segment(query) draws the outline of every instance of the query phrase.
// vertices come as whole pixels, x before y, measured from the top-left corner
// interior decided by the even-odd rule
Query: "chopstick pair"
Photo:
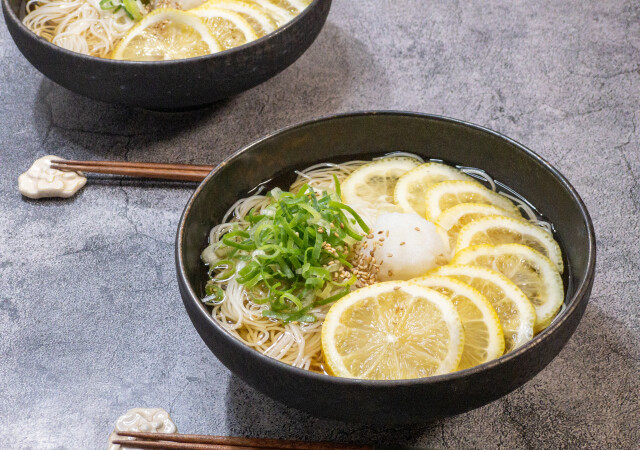
[[[254,438],[219,436],[200,435],[134,432],[124,432],[116,432],[120,436],[133,437],[137,440],[114,440],[113,443],[130,448],[178,450],[273,450],[277,449],[286,450],[373,450],[374,447],[365,445],[342,444],[326,442],[310,442],[262,438]]]
[[[51,168],[66,171],[77,171],[135,177],[172,180],[185,181],[202,181],[211,171],[216,166],[206,165],[168,164],[144,162],[100,161],[51,160]]]

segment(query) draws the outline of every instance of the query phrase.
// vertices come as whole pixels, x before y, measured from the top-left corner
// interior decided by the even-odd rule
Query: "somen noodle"
[[[105,57],[113,50],[114,46],[129,30],[136,23],[128,17],[124,9],[114,12],[101,9],[99,0],[29,0],[26,4],[26,16],[23,23],[37,35],[65,49],[94,56]]]
[[[249,292],[234,276],[217,280],[224,293],[224,298],[210,303],[212,316],[230,333],[242,342],[263,354],[296,367],[319,372],[324,372],[321,350],[321,331],[323,320],[331,305],[330,304],[314,307],[310,312],[317,319],[313,322],[307,323],[299,321],[285,322],[264,316],[263,312],[270,307],[266,304],[253,302],[254,293]],[[213,228],[210,233],[209,245],[201,255],[206,264],[213,265],[220,259],[215,252],[223,237],[232,230],[248,228],[250,224],[246,217],[250,214],[262,214],[265,208],[274,201],[267,196],[258,194],[239,200],[228,210],[221,223]],[[371,161],[350,161],[343,163],[321,163],[296,172],[297,178],[290,187],[290,191],[294,193],[307,185],[313,187],[319,193],[323,191],[334,192],[336,188],[336,180],[341,184],[353,171]],[[514,195],[508,195],[532,222],[548,229],[550,225],[541,220],[527,203]],[[482,181],[492,190],[496,191],[498,187],[492,178],[480,169],[460,167],[460,170]],[[357,210],[367,225],[371,226],[375,218],[375,211]]]
[[[24,23],[32,32],[58,46],[68,50],[92,56],[121,60],[146,61],[160,61],[189,58],[207,55],[248,43],[270,33],[293,18],[308,6],[311,0],[278,0],[277,2],[258,0],[26,0]]]

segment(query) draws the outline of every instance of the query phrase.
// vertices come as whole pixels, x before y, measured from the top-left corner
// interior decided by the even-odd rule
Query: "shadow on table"
[[[202,123],[223,112],[230,101],[227,98],[212,105],[178,113],[156,112],[99,102],[72,92],[47,79],[42,79],[34,108],[34,123],[41,138],[42,146],[53,152],[62,147],[78,147],[88,153],[87,158],[103,159],[112,158],[123,159],[126,155],[132,141],[161,141],[188,132]]]
[[[76,94],[46,79],[41,82],[34,107],[34,123],[46,152],[59,151],[88,159],[143,159],[147,153],[156,153],[162,158],[199,163],[211,161],[213,150],[218,159],[266,133],[302,120],[336,112],[349,96],[358,98],[358,87],[372,77],[381,84],[385,84],[384,72],[377,68],[373,59],[362,43],[346,31],[328,22],[317,40],[297,62],[277,76],[257,87],[209,106],[182,112],[157,112],[102,103]]]
[[[144,185],[145,188],[182,189],[195,190],[201,182],[191,181],[166,180],[132,177],[125,177],[105,175],[91,174],[91,182],[93,185],[114,186],[119,186],[123,187]]]
[[[640,440],[640,427],[629,425],[640,423],[640,347],[637,332],[592,303],[588,308],[578,329],[567,345],[548,367],[526,384],[505,397],[482,408],[458,416],[427,424],[403,427],[381,427],[318,419],[283,405],[261,394],[233,375],[230,379],[226,396],[227,426],[231,435],[378,444],[445,446],[455,441],[460,448],[472,448],[488,446],[498,437],[517,446],[530,442],[538,442],[544,447],[555,447],[560,442],[615,442],[619,435],[627,433],[630,442]],[[554,423],[551,429],[542,424]],[[521,427],[516,424],[530,424]]]
[[[557,357],[539,374],[531,381],[496,403],[501,407],[501,415],[493,420],[514,422],[518,424],[530,424],[521,429],[523,440],[542,448],[557,448],[559,442],[591,442],[594,448],[624,448],[628,445],[619,439],[628,439],[628,443],[640,441],[640,353],[640,330],[637,326],[637,308],[626,298],[621,286],[619,291],[614,295],[592,299],[575,333]],[[625,311],[630,311],[623,322],[620,318],[625,317]],[[553,427],[547,428],[544,424],[551,423]]]
[[[410,445],[419,437],[433,432],[440,427],[437,422],[410,426],[388,427],[350,423],[316,418],[298,410],[285,406],[253,389],[237,377],[231,376],[226,397],[226,414],[228,430],[231,435],[319,441],[372,444],[393,444]]]

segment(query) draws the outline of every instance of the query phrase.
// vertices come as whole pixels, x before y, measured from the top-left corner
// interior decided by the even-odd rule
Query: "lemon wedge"
[[[496,246],[486,245],[473,246],[461,250],[455,257],[451,264],[471,264],[490,268],[503,274],[522,290],[534,306],[537,318],[534,331],[538,332],[546,328],[561,308],[564,298],[564,291],[561,278],[552,262],[542,254],[529,247],[518,244],[505,244]]]
[[[538,226],[526,221],[503,216],[486,216],[464,226],[459,233],[455,249],[456,253],[467,247],[483,244],[496,245],[514,243],[525,245],[538,251],[550,259],[561,274],[563,270],[563,262],[560,247],[549,232]]]
[[[227,49],[239,46],[252,41],[258,39],[258,35],[247,20],[237,13],[229,10],[212,6],[207,6],[206,8],[200,7],[190,10],[189,12],[199,17],[204,21],[223,48]]]
[[[517,208],[508,198],[497,193],[483,186],[479,183],[475,181],[455,180],[457,181],[444,181],[428,188],[425,194],[425,203],[427,219],[434,221],[446,210],[459,204],[468,203],[477,203],[494,205],[508,211],[518,214]]]
[[[516,285],[503,275],[493,270],[482,267],[470,265],[447,265],[433,270],[426,275],[440,275],[453,277],[471,286],[483,294],[496,311],[504,334],[505,344],[505,353],[510,351],[524,344],[533,337],[536,320],[536,314],[533,306],[526,296]]]
[[[462,180],[473,181],[470,177],[459,170],[441,163],[430,162],[418,166],[403,175],[399,178],[394,191],[394,199],[396,204],[405,212],[414,212],[425,218],[426,213],[425,200],[425,191],[431,186],[437,183],[448,180]]]
[[[141,61],[157,61],[181,59],[205,55],[220,51],[222,48],[205,23],[199,18],[189,13],[171,8],[161,8],[153,11],[142,18],[125,36],[115,48],[111,55],[111,59]]]
[[[515,218],[523,218],[520,214],[512,210],[505,210],[494,205],[475,203],[462,203],[446,210],[436,218],[436,223],[446,231],[451,247],[454,248],[456,243],[458,234],[461,228],[465,225],[480,218],[492,215],[502,215]]]
[[[458,370],[463,370],[500,357],[504,352],[505,344],[503,331],[496,312],[486,298],[475,289],[468,285],[451,277],[431,275],[427,275],[410,281],[438,291],[449,298],[453,303],[460,317],[465,334],[464,347]]]
[[[241,0],[210,0],[195,9],[205,9],[213,7],[220,8],[238,13],[246,20],[260,37],[272,32],[276,29],[276,23],[266,12],[261,6]]]
[[[342,200],[355,208],[358,212],[373,211],[377,213],[392,212],[398,212],[399,209],[393,200],[394,189],[399,178],[404,174],[418,165],[419,161],[412,158],[402,157],[392,157],[376,160],[360,167],[350,174],[341,184]]]
[[[460,361],[464,345],[464,333],[459,316],[452,302],[442,294],[417,284],[399,281],[380,283],[356,290],[336,302],[329,311],[322,326],[321,338],[322,348],[328,370],[333,375],[352,378],[386,380],[418,378],[447,373],[455,370]]]

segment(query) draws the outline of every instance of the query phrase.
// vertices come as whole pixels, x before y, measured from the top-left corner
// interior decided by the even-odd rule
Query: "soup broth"
[[[564,307],[564,292],[570,292],[570,270],[553,235],[553,226],[521,195],[490,177],[483,169],[452,165],[436,159],[425,161],[414,155],[397,153],[367,160],[317,164],[301,171],[286,172],[256,187],[229,209],[222,222],[211,230],[210,241],[202,256],[207,270],[204,302],[220,325],[245,344],[266,355],[299,368],[333,375],[380,379],[410,378],[464,369],[466,365],[486,362],[518,347],[546,328]],[[460,323],[465,343],[452,344],[449,337],[439,344],[457,346],[462,358],[454,362],[450,353],[442,357],[444,362],[429,369],[415,361],[408,363],[406,347],[383,344],[380,359],[394,351],[401,367],[413,364],[414,370],[360,372],[353,361],[359,350],[353,342],[357,333],[347,326],[345,317],[337,317],[338,331],[324,321],[364,292],[369,292],[376,301],[382,298],[392,282],[395,311],[435,290],[448,297],[446,305],[440,297],[425,300],[428,304],[458,307],[456,318],[449,325],[449,336]],[[468,289],[477,305],[490,304],[481,328],[495,345],[480,352],[483,356],[471,355],[474,338],[472,324],[454,291]],[[344,315],[362,314],[365,309],[345,309]],[[356,347],[348,350],[337,341],[344,338]],[[378,333],[383,325],[373,322],[367,326]],[[422,195],[427,205],[424,214],[410,208],[422,209]],[[393,330],[386,335],[403,336],[403,330]],[[502,289],[502,297],[494,295],[495,289]],[[501,322],[497,325],[490,323],[494,316]],[[352,361],[345,366],[340,359]]]

